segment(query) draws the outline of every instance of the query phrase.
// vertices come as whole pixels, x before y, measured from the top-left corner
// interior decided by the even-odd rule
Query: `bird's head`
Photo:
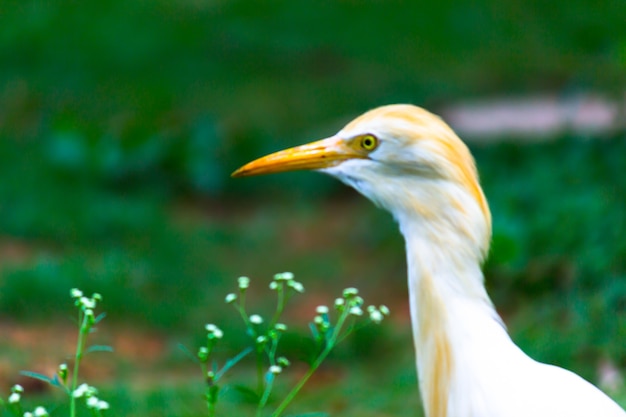
[[[417,106],[397,104],[380,107],[367,112],[348,124],[336,134],[325,139],[277,152],[248,163],[233,173],[235,177],[308,169],[321,171],[336,177],[357,190],[377,204],[391,211],[401,224],[410,220],[452,228],[461,234],[472,234],[471,238],[482,259],[487,250],[491,232],[491,218],[485,198],[479,184],[474,161],[466,146],[441,118]]]

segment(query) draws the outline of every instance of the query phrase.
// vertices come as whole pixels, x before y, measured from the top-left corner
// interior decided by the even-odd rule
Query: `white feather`
[[[467,154],[465,172],[475,172],[471,158],[462,143],[443,122],[423,110],[410,106],[398,106],[392,111],[418,112],[400,120],[388,117],[391,105],[371,112],[354,121],[336,135],[340,138],[350,138],[361,134],[372,133],[378,136],[381,145],[366,159],[351,159],[322,171],[338,178],[393,214],[405,238],[408,264],[408,279],[418,375],[427,416],[432,417],[625,417],[626,413],[616,403],[594,386],[573,373],[557,367],[539,363],[530,358],[513,343],[487,295],[480,266],[489,244],[491,227],[488,209],[483,208],[466,182],[454,175],[458,161],[446,159],[447,149],[440,144],[442,134],[446,142],[460,147],[460,156]]]

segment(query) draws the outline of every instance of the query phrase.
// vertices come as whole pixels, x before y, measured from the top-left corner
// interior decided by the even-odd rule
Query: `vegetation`
[[[217,416],[216,410],[223,391],[231,389],[247,397],[249,401],[256,404],[256,416],[280,417],[296,396],[336,346],[353,332],[369,323],[379,324],[391,312],[384,304],[378,307],[371,305],[363,309],[364,299],[358,295],[358,290],[352,287],[344,289],[342,296],[335,299],[332,310],[326,305],[317,306],[314,318],[309,325],[312,336],[308,369],[269,415],[266,409],[269,404],[276,378],[292,363],[284,356],[278,356],[283,349],[278,347],[288,327],[280,321],[286,305],[293,295],[304,292],[304,286],[289,272],[275,274],[268,288],[276,293],[276,308],[269,321],[257,314],[249,314],[246,307],[246,296],[251,283],[249,277],[239,277],[238,282],[238,293],[229,293],[225,298],[226,304],[232,304],[244,323],[248,340],[247,347],[221,365],[219,360],[215,358],[216,347],[224,336],[224,332],[213,323],[205,324],[206,338],[195,356],[181,344],[181,349],[195,362],[199,364],[205,388],[204,400],[207,406],[209,417]],[[103,417],[110,408],[110,404],[98,397],[98,389],[79,380],[80,364],[87,354],[100,351],[113,351],[109,346],[87,345],[88,335],[96,330],[95,326],[105,317],[104,312],[96,316],[95,310],[102,297],[98,292],[89,297],[84,296],[81,290],[74,288],[69,292],[78,310],[78,336],[72,365],[61,363],[53,376],[22,370],[22,375],[44,382],[63,391],[69,400],[69,417],[77,417],[78,404],[84,402],[84,407],[94,417]],[[15,417],[47,417],[51,414],[42,406],[36,406],[33,411],[24,411],[22,399],[24,388],[16,383],[6,401],[0,397],[0,412],[7,411]],[[256,388],[244,385],[224,384],[225,375],[248,355],[253,356],[257,375]],[[366,321],[360,320],[365,315]]]
[[[455,98],[543,91],[563,95],[591,89],[616,98],[626,89],[626,35],[622,3],[574,0],[561,7],[545,2],[412,3],[400,1],[328,2],[273,0],[260,5],[250,1],[58,2],[8,0],[0,8],[0,308],[0,390],[9,393],[21,368],[46,373],[38,366],[45,358],[17,343],[12,328],[55,329],[46,340],[52,344],[66,338],[64,303],[72,287],[103,294],[109,314],[97,341],[117,349],[101,368],[86,369],[97,377],[102,395],[121,416],[197,415],[206,409],[192,406],[205,393],[185,355],[171,345],[197,346],[201,341],[189,337],[201,322],[230,323],[222,298],[234,276],[267,277],[278,268],[294,271],[306,286],[311,302],[286,307],[290,316],[298,317],[343,288],[357,286],[367,299],[397,307],[390,328],[362,329],[335,351],[311,381],[293,412],[318,410],[345,416],[413,415],[418,405],[408,322],[403,245],[392,219],[346,188],[322,175],[300,173],[234,181],[228,175],[239,165],[266,152],[328,135],[361,110],[389,102],[411,102],[433,108]],[[567,135],[546,143],[472,144],[494,219],[493,249],[485,268],[489,289],[515,340],[536,358],[571,368],[596,382],[599,363],[609,360],[620,369],[626,368],[626,239],[625,132],[612,132],[599,137]],[[308,347],[298,335],[281,339],[286,352],[306,363]],[[118,348],[126,339],[158,345],[155,355]],[[245,328],[232,325],[242,336],[221,344],[222,354],[233,356],[245,340]],[[225,393],[224,415],[246,406],[246,397]],[[271,308],[251,289],[252,311],[270,312]],[[66,360],[66,350],[48,350],[55,364]],[[251,366],[235,376],[255,381],[257,371]],[[45,391],[38,404],[55,404],[56,394]],[[277,392],[287,393],[287,382],[276,385]]]

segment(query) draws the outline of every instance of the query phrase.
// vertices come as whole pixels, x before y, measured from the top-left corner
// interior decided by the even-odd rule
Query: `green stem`
[[[208,400],[207,399],[208,409],[208,416],[210,417],[214,417],[215,415],[215,405],[212,401]]]
[[[287,395],[271,415],[271,417],[279,417],[286,408],[291,402],[306,383],[328,355],[333,348],[328,345],[320,354],[310,367],[306,374],[302,377],[294,387]]]
[[[348,309],[343,311],[339,317],[331,335],[327,342],[327,348],[329,345],[331,350],[338,342],[337,340],[346,321],[350,315]],[[342,339],[346,336],[344,335]]]
[[[212,386],[208,386],[206,392],[207,399],[208,415],[209,417],[213,417],[215,416],[216,404],[216,400],[217,394],[218,393],[214,392],[216,388]]]
[[[267,352],[268,357],[270,365],[276,365],[276,353],[280,336],[280,334],[276,334],[276,338],[271,337],[271,345]]]
[[[286,304],[284,284],[281,282],[277,289],[277,305],[276,310],[272,319],[269,327],[272,328],[275,326],[283,311]]]
[[[261,417],[261,414],[263,409],[267,403],[270,394],[272,389],[275,376],[275,375],[271,374],[268,378],[265,387],[265,389],[261,398],[258,405],[257,410],[256,416]]]
[[[347,308],[340,316],[334,329],[330,337],[327,341],[325,347],[314,362],[311,365],[307,372],[287,395],[271,415],[271,417],[279,417],[318,368],[335,346],[338,337],[349,314]]]
[[[247,328],[250,325],[248,316],[247,315],[245,308],[245,299],[246,299],[245,295],[246,295],[245,291],[240,291],[240,295],[239,302],[237,305],[237,309],[243,320]]]
[[[201,373],[203,380],[206,385],[207,386],[205,395],[208,409],[208,413],[209,417],[213,417],[214,415],[214,405],[211,400],[210,393],[210,387],[207,380],[208,374],[208,366],[206,362],[202,361],[200,363]]]
[[[77,388],[78,382],[78,376],[80,363],[82,356],[85,339],[85,337],[89,330],[88,317],[81,310],[79,313],[79,321],[80,325],[75,356],[75,360],[71,384],[70,397],[70,417],[76,417],[76,398],[74,397],[74,393]]]

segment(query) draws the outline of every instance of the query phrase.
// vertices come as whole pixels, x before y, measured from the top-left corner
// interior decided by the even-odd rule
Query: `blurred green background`
[[[330,302],[346,285],[360,287],[367,301],[392,305],[393,319],[380,329],[361,332],[336,353],[293,410],[323,411],[342,416],[414,416],[419,406],[409,328],[403,242],[391,218],[351,190],[322,175],[301,173],[233,180],[229,173],[252,158],[282,148],[330,135],[359,113],[384,103],[411,102],[436,111],[460,100],[549,94],[566,99],[573,94],[592,93],[623,103],[626,81],[626,9],[623,1],[574,0],[564,3],[537,1],[263,1],[63,1],[3,0],[0,9],[0,386],[5,394],[21,368],[48,373],[71,352],[73,339],[69,290],[74,287],[102,293],[107,317],[97,337],[117,352],[90,358],[86,376],[96,380],[118,416],[193,416],[203,412],[202,381],[193,364],[175,346],[180,342],[192,347],[203,337],[203,323],[214,322],[226,329],[234,350],[243,340],[233,312],[223,304],[223,296],[234,289],[238,275],[251,276],[254,308],[263,313],[273,306],[265,289],[273,273],[289,269],[307,287],[307,294],[287,312],[302,335],[316,305]],[[605,133],[569,132],[544,141],[518,140],[503,133],[500,141],[470,143],[494,217],[494,244],[485,269],[489,290],[515,341],[535,358],[571,368],[598,384],[605,369],[626,368],[626,132],[608,128]],[[226,398],[224,415],[243,415],[251,410],[240,398]],[[284,348],[297,360],[304,343],[296,336]],[[41,388],[43,396],[32,401],[58,402],[53,393]],[[246,369],[232,379],[246,380]]]

